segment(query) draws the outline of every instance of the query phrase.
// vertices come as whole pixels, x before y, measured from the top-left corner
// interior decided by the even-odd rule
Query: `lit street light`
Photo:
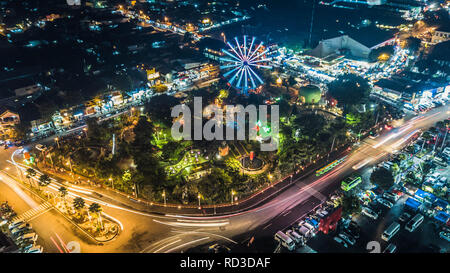
[[[165,191],[164,189],[162,195],[164,199],[164,206],[166,206],[166,196]]]
[[[71,175],[74,180],[74,175],[72,166],[71,161],[69,156],[68,162],[65,164],[68,165],[70,167]]]
[[[60,148],[59,139],[60,138],[56,137],[54,139],[57,144],[58,148],[59,150]]]
[[[112,177],[111,177],[108,179],[111,183],[112,189],[114,189],[114,185]]]

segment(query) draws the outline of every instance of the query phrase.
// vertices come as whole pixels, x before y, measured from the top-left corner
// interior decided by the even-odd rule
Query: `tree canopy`
[[[372,173],[370,178],[371,182],[375,184],[381,188],[381,189],[386,190],[390,189],[394,183],[394,178],[392,172],[382,167],[381,168],[375,169]]]
[[[360,202],[357,196],[353,195],[344,195],[341,201],[342,203],[342,209],[344,214],[350,215],[355,213],[359,213],[361,211],[361,207]]]
[[[370,90],[370,86],[367,80],[360,76],[352,74],[346,74],[339,77],[328,85],[328,92],[331,96],[337,100],[339,104],[345,105],[353,105],[358,104],[365,103],[369,96]]]

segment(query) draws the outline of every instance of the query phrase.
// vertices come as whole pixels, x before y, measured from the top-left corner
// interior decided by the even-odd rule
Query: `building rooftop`
[[[378,28],[374,26],[366,26],[368,27],[350,28],[346,29],[332,32],[330,32],[324,35],[324,39],[328,39],[333,38],[344,35],[347,35],[362,44],[369,48],[371,48],[388,40],[394,37],[396,31],[388,30],[383,30]]]

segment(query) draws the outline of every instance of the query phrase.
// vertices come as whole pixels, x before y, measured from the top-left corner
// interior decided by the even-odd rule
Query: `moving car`
[[[367,207],[364,207],[362,210],[361,214],[366,215],[366,216],[375,220],[378,218],[378,214],[371,209]]]

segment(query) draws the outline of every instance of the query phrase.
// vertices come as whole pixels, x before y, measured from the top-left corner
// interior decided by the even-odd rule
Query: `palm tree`
[[[49,185],[51,181],[49,176],[46,174],[42,174],[39,178],[38,185],[41,186],[45,187]]]
[[[102,209],[100,205],[97,203],[92,203],[89,208],[89,210],[92,214],[93,213],[97,214],[98,218],[97,225],[99,221],[101,223],[102,223],[101,216]]]
[[[26,171],[26,177],[29,181],[31,187],[32,186],[31,182],[31,178],[36,176],[37,173],[36,172],[33,168],[28,168]]]
[[[77,211],[80,216],[80,212],[85,206],[85,202],[83,198],[79,197],[78,197],[73,200],[73,206]]]

